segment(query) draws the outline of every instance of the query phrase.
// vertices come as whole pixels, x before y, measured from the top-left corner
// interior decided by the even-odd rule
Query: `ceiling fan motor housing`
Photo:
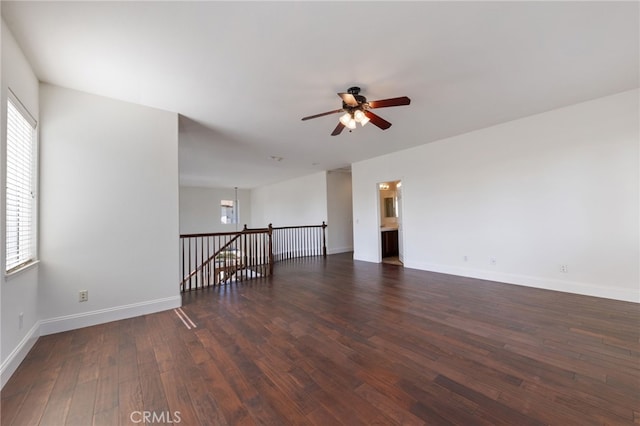
[[[343,109],[347,112],[352,112],[356,110],[365,110],[368,105],[366,103],[366,99],[362,100],[361,100],[357,98],[356,99],[359,105],[353,106],[346,104],[343,100]]]
[[[359,95],[360,89],[361,91],[360,87],[353,86],[355,87],[350,87],[347,91],[348,93],[352,95],[359,105],[357,106],[349,106],[343,103],[343,107],[347,107],[353,109],[353,108],[357,108],[362,109],[366,103],[367,101],[365,96]]]

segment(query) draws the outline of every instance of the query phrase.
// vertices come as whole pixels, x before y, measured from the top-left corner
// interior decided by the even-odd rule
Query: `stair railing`
[[[187,291],[235,281],[239,281],[266,276],[272,274],[271,257],[268,252],[269,242],[271,238],[270,232],[267,228],[259,230],[244,230],[240,232],[193,234],[180,235],[181,265],[182,278],[180,285],[182,291]]]
[[[272,227],[273,233],[273,254],[275,262],[296,258],[315,256],[321,256],[326,257],[327,253],[326,248],[326,224],[323,220],[321,225],[288,226],[282,227]]]
[[[265,228],[248,228],[246,224],[241,232],[190,234],[180,235],[181,265],[181,291],[190,291],[194,289],[201,288],[272,275],[274,262],[296,258],[312,256],[326,256],[326,225],[324,221],[321,225],[274,227],[270,224]]]

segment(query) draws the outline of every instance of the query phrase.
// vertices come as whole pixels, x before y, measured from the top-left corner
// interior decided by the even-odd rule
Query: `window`
[[[221,224],[233,224],[237,223],[237,218],[236,211],[234,208],[234,200],[221,200]]]
[[[7,143],[6,166],[6,260],[5,271],[9,273],[35,260],[36,256],[36,222],[35,218],[36,208],[35,189],[36,157],[36,122],[14,95],[10,96],[7,102]]]

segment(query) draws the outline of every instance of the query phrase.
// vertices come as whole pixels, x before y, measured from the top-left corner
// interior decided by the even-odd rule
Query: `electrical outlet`
[[[88,301],[88,290],[81,290],[79,293],[79,302],[84,302]]]
[[[568,266],[566,264],[562,264],[561,266],[560,264],[560,271],[563,273],[568,273]]]
[[[493,267],[494,266],[497,264],[497,259],[495,257],[491,257],[490,259],[490,263]]]
[[[21,311],[19,314],[19,329],[22,329],[23,327],[23,321],[24,315]]]

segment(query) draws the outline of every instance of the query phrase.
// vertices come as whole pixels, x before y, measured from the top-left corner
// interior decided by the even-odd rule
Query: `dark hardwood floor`
[[[274,277],[184,294],[183,320],[173,310],[40,338],[28,356],[1,393],[1,425],[102,425],[158,423],[192,425],[290,424],[309,425],[420,425],[602,425],[640,424],[640,305],[636,304],[521,287],[408,269],[392,265],[353,262],[349,254],[294,261],[277,264]]]

